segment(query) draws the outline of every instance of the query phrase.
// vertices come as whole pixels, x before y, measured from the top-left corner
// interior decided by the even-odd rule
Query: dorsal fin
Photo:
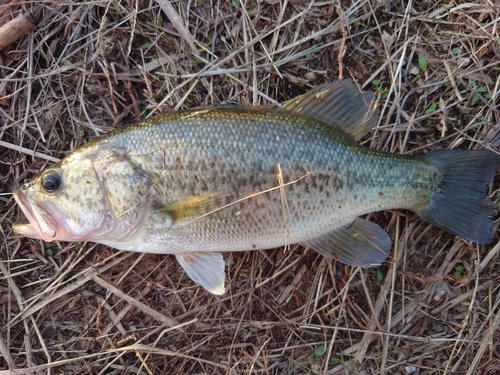
[[[300,113],[312,118],[322,121],[343,131],[348,134],[356,140],[360,139],[376,126],[378,119],[378,112],[373,92],[369,91],[361,93],[350,79],[338,80],[320,85],[299,97],[289,100],[279,107],[272,107],[278,110]]]

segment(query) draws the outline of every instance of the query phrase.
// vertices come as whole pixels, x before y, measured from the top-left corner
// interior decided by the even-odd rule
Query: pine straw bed
[[[500,8],[494,0],[386,2],[382,1],[232,0],[221,1],[93,0],[82,2],[14,0],[0,6],[2,24],[21,12],[31,10],[40,21],[37,28],[0,53],[0,193],[1,251],[0,260],[0,374],[420,374],[496,374],[500,372],[500,306],[498,236],[487,247],[468,243],[430,225],[408,211],[381,212],[368,216],[388,230],[394,244],[390,260],[378,269],[362,270],[335,263],[302,247],[228,254],[227,293],[218,299],[192,283],[172,257],[121,252],[94,243],[45,243],[16,236],[10,226],[23,218],[10,193],[23,181],[95,136],[138,119],[168,111],[216,103],[266,104],[280,102],[307,91],[312,86],[341,77],[353,78],[361,88],[379,92],[381,117],[378,128],[362,141],[368,146],[397,153],[419,153],[451,148],[499,148],[500,117],[497,106],[500,83]],[[498,179],[487,193],[498,201]]]

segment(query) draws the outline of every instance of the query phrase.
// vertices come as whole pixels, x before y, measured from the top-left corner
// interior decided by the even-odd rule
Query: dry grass
[[[394,243],[392,259],[380,268],[366,271],[343,266],[296,245],[292,249],[228,254],[228,292],[219,299],[193,285],[172,257],[119,252],[96,244],[44,243],[15,236],[10,225],[23,217],[9,193],[24,180],[93,137],[137,119],[180,108],[224,102],[251,104],[278,103],[305,91],[311,86],[340,77],[352,77],[362,88],[380,91],[382,114],[378,129],[364,140],[365,145],[397,153],[425,152],[449,148],[489,148],[497,151],[500,143],[500,118],[497,106],[500,83],[500,8],[494,0],[386,2],[382,1],[228,0],[224,1],[96,0],[74,3],[42,0],[10,2],[0,6],[1,24],[27,9],[33,11],[41,23],[0,55],[0,354],[0,374],[298,374],[500,374],[500,306],[498,236],[487,247],[468,243],[425,223],[409,211],[381,212],[369,217],[387,229]],[[498,179],[489,193],[497,199]]]

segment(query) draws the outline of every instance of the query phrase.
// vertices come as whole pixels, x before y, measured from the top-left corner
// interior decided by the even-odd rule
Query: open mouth
[[[47,242],[50,242],[54,240],[56,236],[58,227],[57,223],[54,219],[41,204],[31,199],[19,189],[16,189],[13,194],[14,198],[27,218],[30,223],[21,223],[13,225],[13,231],[25,236],[36,239],[41,239]]]

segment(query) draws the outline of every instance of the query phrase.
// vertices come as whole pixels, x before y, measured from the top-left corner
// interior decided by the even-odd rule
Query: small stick
[[[0,141],[0,146],[8,148],[31,156],[34,157],[40,158],[54,162],[57,162],[61,160],[59,159],[48,155],[20,146],[9,143],[4,141]]]
[[[9,46],[15,41],[30,31],[35,28],[38,22],[34,15],[29,12],[19,14],[17,17],[16,17],[0,27],[0,50],[2,50]]]
[[[454,79],[453,74],[447,61],[446,60],[442,60],[443,63],[449,79],[450,83],[454,90],[458,100],[461,102],[465,101],[464,100],[463,97],[462,97]]]
[[[195,38],[191,34],[184,24],[181,18],[169,1],[165,0],[157,0],[162,10],[164,11],[174,27],[179,33],[181,37],[195,53],[200,54],[195,44]]]
[[[17,369],[17,368],[13,359],[10,353],[9,348],[6,343],[3,339],[1,335],[0,338],[0,352],[7,363],[8,367],[12,370]]]
[[[341,43],[338,54],[339,73],[338,77],[339,79],[343,79],[343,60],[345,53],[345,47],[347,35],[347,32],[345,27],[344,16],[341,6],[341,4],[340,0],[339,0],[338,5],[337,12],[339,16],[340,25],[342,33],[342,38]]]
[[[4,4],[3,3],[3,8],[0,9],[0,16],[1,16],[11,8],[15,3],[19,1],[20,0],[11,0]]]

